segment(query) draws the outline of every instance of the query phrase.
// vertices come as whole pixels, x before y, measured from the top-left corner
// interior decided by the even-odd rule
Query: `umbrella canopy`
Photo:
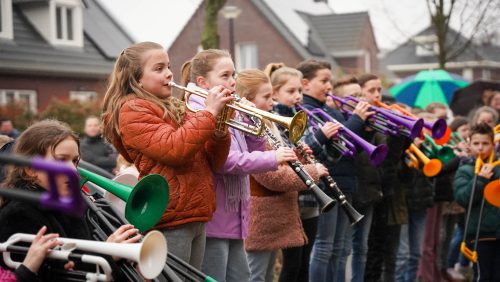
[[[447,105],[451,102],[454,91],[459,88],[466,86],[468,83],[465,79],[457,75],[449,73],[444,70],[438,69],[440,70],[429,70],[421,71],[415,75],[410,76],[406,78],[398,84],[390,88],[389,92],[397,101],[413,107],[425,108],[429,104],[435,102],[439,102]]]
[[[483,93],[487,90],[496,91],[500,91],[500,82],[489,81],[481,80],[472,82],[469,86],[455,90],[450,106],[451,109],[455,115],[459,115],[466,116],[470,110],[476,107],[484,105],[483,98]]]

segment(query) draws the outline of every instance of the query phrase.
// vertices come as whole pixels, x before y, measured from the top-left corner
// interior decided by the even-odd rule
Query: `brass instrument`
[[[235,94],[235,101],[226,104],[226,107],[246,114],[250,117],[260,120],[259,126],[255,126],[235,120],[229,118],[228,114],[225,124],[231,127],[252,135],[259,136],[263,135],[265,126],[264,119],[271,121],[283,126],[289,130],[289,139],[293,142],[297,142],[303,134],[307,125],[307,115],[303,112],[299,111],[294,117],[284,117],[270,113],[269,112],[252,107],[239,102],[241,98]],[[195,112],[199,111],[189,106],[189,99],[191,95],[196,95],[206,99],[208,92],[204,90],[190,89],[172,82],[167,83],[172,87],[179,89],[185,92],[185,98],[186,106],[190,111]]]

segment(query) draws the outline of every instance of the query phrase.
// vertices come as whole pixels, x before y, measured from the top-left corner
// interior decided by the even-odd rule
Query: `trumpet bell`
[[[152,228],[161,218],[167,206],[169,195],[169,189],[168,184],[162,175],[155,174],[147,175],[133,187],[116,182],[102,176],[93,173],[82,168],[78,168],[80,175],[87,180],[97,185],[126,202],[125,211],[125,216],[127,220],[142,232]]]
[[[486,186],[484,190],[484,196],[487,202],[492,205],[497,207],[500,208],[500,180],[496,180],[489,182]]]
[[[383,144],[374,148],[372,152],[370,154],[370,160],[373,165],[376,166],[380,165],[385,159],[388,153],[388,146],[384,144]]]
[[[152,231],[147,234],[143,239],[138,260],[139,271],[145,278],[149,279],[153,279],[157,277],[161,272],[166,261],[168,252],[166,239],[161,232],[157,231]]]
[[[307,114],[303,111],[299,111],[290,119],[292,120],[288,123],[285,122],[288,120],[285,120],[284,124],[288,125],[289,124],[289,140],[294,144],[298,142],[302,136],[306,128],[307,124]]]
[[[441,171],[442,167],[442,163],[440,160],[436,159],[431,159],[426,163],[424,164],[423,171],[424,175],[429,176],[427,177],[432,177],[436,175]]]
[[[434,140],[437,145],[443,145],[448,143],[451,137],[452,133],[451,128],[447,127],[443,135],[439,138],[435,138]]]

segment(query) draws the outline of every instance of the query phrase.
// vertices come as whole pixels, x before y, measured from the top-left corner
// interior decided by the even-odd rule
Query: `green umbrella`
[[[404,79],[398,84],[390,88],[389,92],[397,101],[413,107],[425,108],[429,103],[438,102],[448,106],[451,101],[454,91],[459,88],[466,86],[468,83],[465,79],[457,75],[448,72],[444,70],[439,69],[437,70],[429,70],[421,71],[415,75],[410,76]]]

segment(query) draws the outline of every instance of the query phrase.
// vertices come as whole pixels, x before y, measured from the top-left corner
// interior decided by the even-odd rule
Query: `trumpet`
[[[264,119],[274,122],[288,129],[289,131],[289,139],[295,142],[301,138],[307,125],[307,115],[303,112],[299,112],[293,117],[284,117],[277,115],[240,103],[241,98],[234,94],[236,100],[225,105],[226,107],[246,114],[254,119],[260,120],[260,126],[252,125],[228,118],[224,121],[226,125],[249,134],[257,136],[262,136],[265,128]],[[197,112],[197,110],[190,107],[189,104],[189,99],[192,94],[206,99],[208,92],[204,90],[192,89],[179,85],[171,81],[167,85],[181,90],[185,92],[185,97],[186,107],[193,112]]]
[[[420,159],[423,164],[423,171],[424,175],[428,177],[432,177],[436,175],[441,171],[442,167],[442,162],[437,159],[429,159],[419,148],[412,143],[409,148],[406,150],[406,154],[410,161],[405,161],[410,168],[418,168],[418,161],[416,161],[416,158]]]
[[[312,110],[308,110],[303,106],[296,104],[297,107],[307,113],[311,120],[312,125],[317,129],[326,121],[330,121],[342,125],[337,135],[339,140],[335,140],[331,143],[342,155],[353,157],[356,151],[356,146],[349,140],[351,140],[368,152],[371,164],[378,166],[384,161],[388,153],[388,148],[385,144],[374,146],[357,135],[325,112],[322,109],[318,108]]]
[[[440,118],[435,121],[434,123],[425,121],[423,126],[428,129],[432,132],[432,137],[436,139],[436,143],[439,145],[445,144],[449,140],[451,133],[451,129],[447,125],[445,120]],[[389,110],[394,110],[399,111],[403,115],[400,117],[406,118],[410,120],[414,120],[418,118],[417,117],[400,106],[396,104],[388,105],[380,101],[375,100],[375,103],[378,107]]]
[[[77,260],[85,263],[94,264],[102,269],[104,273],[100,273],[98,267],[96,273],[86,273],[85,277],[87,281],[110,281],[112,278],[112,271],[108,261],[104,258],[100,256],[74,253],[78,251],[91,252],[104,255],[119,257],[137,262],[141,273],[145,278],[150,279],[156,278],[162,271],[166,261],[167,251],[167,245],[165,237],[158,231],[152,231],[147,234],[141,243],[124,244],[118,243],[99,242],[95,241],[66,238],[56,238],[64,244],[61,247],[50,250],[47,257],[51,259],[62,260]],[[0,245],[0,251],[3,252],[3,258],[6,264],[12,268],[16,268],[22,263],[11,260],[10,252],[21,253],[27,253],[28,248],[14,245],[19,242],[32,242],[36,236],[31,234],[17,233],[10,236],[8,240]]]
[[[416,138],[420,133],[424,125],[424,120],[420,119],[410,120],[404,117],[398,115],[389,110],[374,106],[370,106],[370,110],[376,112],[372,117],[368,118],[368,126],[377,131],[385,135],[389,134],[395,136],[403,135],[411,139]],[[354,104],[348,102],[352,102],[356,104],[360,101],[352,96],[341,98],[334,95],[328,94],[331,98],[339,103],[341,110],[349,115],[352,115],[355,108]]]

